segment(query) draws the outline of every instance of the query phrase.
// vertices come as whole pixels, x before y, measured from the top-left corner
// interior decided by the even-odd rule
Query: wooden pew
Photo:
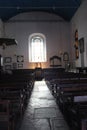
[[[30,93],[29,89],[28,92],[27,89],[28,89],[27,87],[27,83],[23,82],[25,83],[22,82],[21,84],[20,82],[14,83],[8,83],[4,82],[6,83],[0,83],[0,100],[2,100],[2,102],[7,101],[9,100],[10,102],[10,111],[14,118],[12,119],[14,123],[13,125],[14,125],[17,119],[18,116],[18,120],[20,117],[21,119],[24,113],[25,108],[27,104],[26,101],[27,103],[26,99],[28,95],[29,97],[28,93],[29,95]],[[9,128],[9,122],[7,122],[8,126]],[[26,96],[26,91],[27,91],[27,95]],[[12,129],[7,129],[10,130]]]
[[[53,95],[56,97],[58,96],[56,95],[60,92],[58,92],[60,87],[63,86],[70,85],[68,86],[73,86],[74,84],[74,86],[78,85],[82,85],[85,84],[83,85],[87,84],[87,80],[83,78],[80,79],[76,78],[69,78],[71,79],[65,78],[67,79],[63,78],[65,79],[55,79],[51,80],[48,84],[49,89],[51,90]]]
[[[61,86],[59,94],[59,99],[58,97],[59,103],[60,109],[61,109],[64,115],[71,124],[70,124],[73,128],[73,125],[75,129],[82,130],[82,120],[87,119],[87,84],[83,85],[71,86],[69,85]],[[86,97],[85,99],[83,98]]]
[[[27,101],[27,100],[29,97],[33,88],[34,82],[34,76],[30,74],[24,74],[22,73],[21,75],[13,74],[9,75],[9,74],[0,75],[0,99],[4,104],[4,101],[9,101],[10,103],[10,108],[9,110],[11,114],[12,114],[14,118],[11,120],[14,120],[14,123],[17,118],[16,116],[18,116],[18,118],[21,118],[17,115],[20,113],[21,117],[23,115],[25,107],[25,105]],[[9,126],[9,122],[7,123],[8,125]],[[9,128],[8,126],[8,130],[9,130]],[[11,129],[13,130],[13,128]]]
[[[18,104],[20,113],[22,115],[24,104],[27,97],[26,98],[27,94],[26,96],[27,83],[23,82],[22,83],[18,82],[19,83],[1,83],[0,86],[0,99],[10,100],[12,104]]]
[[[87,119],[87,100],[84,100],[84,96],[87,96],[87,74],[75,73],[61,72],[63,73],[57,74],[57,72],[55,77],[54,75],[54,71],[52,76],[52,72],[50,77],[49,75],[48,78],[47,84],[52,93],[56,99],[59,106],[61,110],[64,114],[65,116],[69,118],[69,122],[70,121],[72,125],[71,127],[75,126],[77,127],[74,127],[74,130],[85,130],[83,129],[84,125],[84,120],[86,120]],[[81,100],[77,100],[78,97],[80,99],[81,96]],[[84,116],[85,114],[86,116]],[[71,116],[71,120],[70,118]]]
[[[2,122],[6,123],[5,125],[4,123],[5,127],[7,123],[7,129],[8,130],[12,130],[10,129],[14,130],[14,117],[10,110],[10,101],[8,100],[0,100],[0,122]]]

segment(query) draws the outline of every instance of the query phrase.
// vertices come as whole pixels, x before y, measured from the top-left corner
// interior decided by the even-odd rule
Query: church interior
[[[87,29],[87,0],[44,0],[40,1],[28,0],[17,0],[13,1],[9,0],[0,0],[0,130],[87,130],[87,66]]]

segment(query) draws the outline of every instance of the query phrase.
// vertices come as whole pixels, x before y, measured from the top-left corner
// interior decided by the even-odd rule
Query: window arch
[[[29,62],[46,62],[47,58],[46,57],[46,38],[43,34],[39,33],[34,33],[30,35],[29,38]]]

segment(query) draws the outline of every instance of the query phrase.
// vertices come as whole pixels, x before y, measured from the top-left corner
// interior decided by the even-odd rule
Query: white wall
[[[30,64],[28,60],[28,39],[30,34],[35,33],[42,33],[46,36],[47,52],[47,62],[44,64],[42,64],[42,67],[49,67],[49,58],[54,55],[62,56],[60,54],[60,52],[64,52],[66,51],[70,53],[71,52],[70,39],[70,23],[66,22],[61,18],[58,16],[52,14],[40,12],[31,12],[29,13],[23,13],[16,16],[11,19],[6,23],[5,24],[5,37],[9,37],[14,38],[17,40],[18,44],[19,45],[10,47],[6,48],[6,49],[4,53],[5,56],[11,56],[13,60],[14,63],[15,61],[15,54],[18,55],[24,55],[24,68],[34,68],[34,64]]]
[[[72,42],[72,59],[74,59],[75,61],[75,49],[73,45],[74,45],[74,41],[75,39],[74,38],[75,30],[78,29],[78,37],[79,39],[83,37],[84,37],[85,49],[84,55],[85,67],[87,67],[87,0],[83,0],[83,2],[75,14],[71,21],[71,34],[72,40],[71,38]],[[81,67],[81,61],[80,52],[79,54],[79,59],[77,60],[76,61],[76,66]]]

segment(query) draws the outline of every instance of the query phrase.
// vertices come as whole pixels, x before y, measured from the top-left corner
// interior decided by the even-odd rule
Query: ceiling
[[[80,5],[82,0],[0,0],[0,18],[5,22],[11,18],[12,17],[18,14],[19,13],[25,12],[36,11],[43,11],[51,13],[54,13],[60,16],[65,19],[65,20],[70,21],[72,17],[75,13],[77,9],[78,9]]]

